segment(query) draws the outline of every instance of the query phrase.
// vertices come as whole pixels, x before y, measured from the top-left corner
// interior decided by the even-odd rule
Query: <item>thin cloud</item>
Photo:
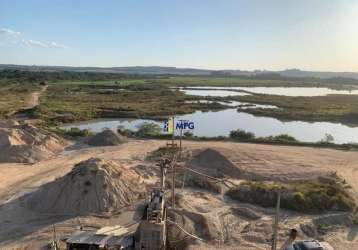
[[[19,32],[9,29],[5,28],[0,28],[0,35],[10,36],[13,44],[19,44],[17,43],[24,45],[29,48],[33,48],[35,47],[40,48],[44,48],[63,49],[67,49],[68,47],[67,46],[53,41],[51,42],[46,42],[30,39],[25,38],[22,34],[23,33]]]
[[[69,48],[68,47],[62,44],[61,44],[54,42],[50,42],[49,45],[49,47],[56,48],[65,49]]]
[[[39,41],[33,40],[29,39],[31,40],[27,40],[23,39],[22,42],[22,43],[28,47],[35,47],[48,48],[48,45],[45,43]]]
[[[4,34],[12,36],[20,36],[21,34],[22,33],[13,30],[4,28],[0,28],[0,34]]]

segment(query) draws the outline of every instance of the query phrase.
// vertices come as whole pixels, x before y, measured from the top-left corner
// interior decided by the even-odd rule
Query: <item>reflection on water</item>
[[[234,101],[229,101],[225,102],[221,101],[201,100],[196,100],[194,101],[185,101],[185,103],[193,103],[204,104],[217,103],[228,106],[233,107],[239,107],[243,109],[252,108],[256,108],[271,109],[275,109],[279,107],[272,105],[266,105],[250,103],[246,102]]]
[[[259,117],[243,112],[237,112],[235,108],[214,112],[204,112],[198,111],[191,114],[176,116],[179,119],[191,120],[195,123],[194,135],[211,137],[212,136],[228,136],[231,131],[239,128],[248,131],[255,133],[256,136],[266,136],[284,134],[288,134],[293,136],[299,140],[309,142],[316,142],[322,139],[327,132],[335,138],[335,143],[341,143],[358,142],[358,128],[351,128],[341,124],[326,122],[315,122],[311,123],[301,121],[283,122],[274,118],[264,117]],[[88,128],[95,132],[98,132],[105,128],[116,129],[119,125],[131,129],[136,129],[136,126],[144,122],[152,122],[154,121],[139,119],[117,119],[113,120],[97,120],[86,122],[66,125],[65,128],[76,127],[83,129]],[[161,125],[163,123],[157,122]]]
[[[247,93],[234,91],[226,90],[197,90],[185,89],[181,89],[179,90],[183,92],[187,95],[206,96],[224,97],[231,96],[239,96],[250,95]]]
[[[212,87],[207,86],[201,87],[196,86],[194,87],[186,87],[191,89],[180,88],[182,89],[180,90],[189,95],[208,96],[222,96],[220,97],[239,95],[243,95],[246,93],[240,92],[230,91],[231,90],[240,90],[260,94],[280,95],[287,96],[323,96],[331,94],[349,94],[356,95],[358,94],[358,90],[337,90],[331,89],[324,87]]]

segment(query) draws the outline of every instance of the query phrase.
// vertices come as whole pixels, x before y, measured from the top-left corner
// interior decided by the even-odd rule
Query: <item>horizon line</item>
[[[119,68],[138,68],[143,67],[141,68],[151,67],[164,68],[187,69],[195,70],[212,71],[232,71],[253,72],[257,72],[255,71],[263,72],[267,71],[268,72],[277,72],[293,70],[302,71],[315,72],[338,73],[358,73],[358,69],[357,71],[341,71],[319,70],[311,70],[297,68],[297,67],[281,69],[277,70],[263,69],[253,69],[251,70],[234,68],[214,69],[198,67],[182,66],[174,66],[152,65],[138,65],[116,66],[85,66],[63,65],[56,65],[28,64],[22,64],[4,63],[0,63],[0,65],[18,66],[33,67],[57,67],[80,68],[100,68],[104,69]]]

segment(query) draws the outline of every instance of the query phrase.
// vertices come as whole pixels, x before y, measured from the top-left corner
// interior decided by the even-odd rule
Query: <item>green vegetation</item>
[[[259,94],[252,94],[252,95],[218,98],[207,98],[218,101],[233,100],[259,104],[273,105],[279,107],[278,109],[248,108],[239,108],[238,111],[247,112],[256,115],[274,117],[283,120],[329,121],[341,122],[350,125],[358,125],[358,95],[335,95],[304,97],[296,97]],[[264,86],[268,87],[279,86],[288,87],[290,86],[327,87],[340,89],[345,88],[351,89],[352,85],[345,85],[345,81],[341,84],[340,79],[329,79],[325,80],[313,79],[305,79],[305,81],[297,81],[297,79],[268,79],[237,77],[189,76],[177,76],[152,80],[150,82],[164,84],[171,86],[244,86],[252,87],[255,86]]]
[[[162,134],[162,130],[160,126],[159,125],[155,123],[150,123],[146,122],[141,124],[136,128],[138,129],[135,133],[136,136],[141,137],[156,137],[161,135]]]
[[[298,140],[292,136],[285,134],[280,134],[282,135],[272,136],[274,137],[270,136],[269,139],[271,140],[281,142],[298,142]]]
[[[322,147],[341,149],[345,150],[358,149],[358,145],[353,143],[341,144],[335,144],[333,136],[327,133],[322,140],[315,142],[303,142],[298,140],[292,136],[285,134],[278,135],[274,136],[260,137],[256,137],[253,133],[244,131],[244,130],[239,129],[230,132],[230,138],[224,137],[216,137],[212,138],[198,137],[192,137],[187,139],[200,140],[226,140],[230,139],[234,141],[241,142],[247,142],[267,144],[288,145],[299,146]]]
[[[282,80],[278,81],[278,80],[254,79],[239,77],[220,77],[214,76],[216,77],[210,76],[174,76],[172,77],[152,80],[151,82],[164,84],[172,86],[291,86],[289,81]]]
[[[94,134],[91,130],[87,129],[80,130],[82,129],[78,129],[80,128],[73,127],[69,129],[53,128],[48,128],[48,130],[64,137],[86,137],[91,136]]]
[[[293,97],[287,96],[265,95],[256,94],[254,95],[235,97],[235,100],[253,103],[272,105],[279,107],[278,109],[247,108],[243,109],[239,107],[238,111],[250,113],[256,115],[274,117],[283,120],[296,120],[341,122],[350,125],[358,125],[358,95],[333,95],[309,97]]]
[[[126,137],[135,137],[135,131],[128,129],[127,130],[124,126],[120,125],[122,126],[118,126],[117,129],[118,134],[119,134]]]
[[[296,97],[254,94],[245,96],[227,97],[213,97],[205,98],[185,95],[179,91],[171,91],[167,87],[176,86],[309,86],[348,87],[357,86],[356,82],[348,81],[342,79],[290,78],[280,76],[276,74],[266,74],[255,76],[194,76],[142,75],[110,73],[53,71],[36,71],[4,70],[0,73],[0,90],[3,95],[0,98],[0,118],[8,113],[22,108],[25,100],[30,93],[40,85],[48,83],[49,87],[40,100],[41,104],[34,114],[43,119],[48,123],[59,122],[68,122],[106,117],[156,118],[173,114],[181,114],[193,112],[197,110],[218,110],[228,107],[214,101],[223,101],[234,100],[260,104],[275,105],[279,109],[245,108],[239,108],[238,110],[258,115],[273,117],[283,120],[334,121],[354,125],[358,125],[358,95],[334,95],[311,97]],[[208,99],[214,103],[189,103],[185,101],[195,101],[202,99]]]
[[[323,79],[307,77],[286,77],[273,73],[248,76],[240,75],[242,76],[232,76],[228,75],[222,76],[215,75],[207,76],[170,76],[153,79],[150,82],[157,83],[163,83],[172,86],[244,86],[248,87],[261,86],[272,87],[276,86],[285,87],[293,86],[304,87],[322,87],[324,86],[337,89],[349,89],[358,85],[358,80],[349,78],[335,78]]]
[[[160,159],[163,158],[170,158],[168,159],[175,157],[173,156],[179,152],[179,148],[175,147],[161,147],[149,153],[146,158],[147,158],[147,160],[155,161]]]
[[[253,133],[244,131],[245,130],[238,129],[237,130],[231,131],[230,134],[230,138],[231,138],[235,140],[240,140],[247,141],[252,140],[256,137],[255,136]]]
[[[356,206],[353,198],[345,188],[341,180],[335,177],[322,177],[315,180],[310,180],[294,182],[287,184],[271,182],[259,182],[249,181],[241,184],[237,187],[230,189],[227,193],[228,196],[235,200],[257,204],[266,207],[275,207],[277,199],[277,193],[279,189],[281,193],[281,207],[286,209],[295,210],[301,212],[317,213],[328,210],[339,211],[352,211]]]
[[[196,136],[189,132],[185,132],[182,137],[183,140],[206,141],[229,141],[251,143],[268,144],[297,146],[318,147],[331,148],[343,150],[358,150],[358,145],[353,143],[343,144],[336,144],[332,142],[327,142],[327,135],[330,141],[331,139],[331,135],[327,134],[325,138],[317,142],[303,142],[298,140],[292,136],[285,134],[278,135],[274,136],[260,137],[256,137],[253,133],[239,129],[230,132],[230,137],[224,136],[208,137],[200,136]],[[151,127],[155,128],[154,132],[139,133],[135,131],[121,127],[118,128],[118,133],[128,137],[146,138],[153,139],[171,139],[172,135],[168,134],[158,133],[160,128],[156,124],[152,123],[145,123],[144,131],[151,131]],[[179,137],[175,135],[175,139],[178,139]]]
[[[228,106],[218,103],[233,100],[261,104],[273,105],[280,108],[272,109],[240,107],[238,111],[250,113],[255,115],[273,117],[282,120],[295,120],[339,122],[354,126],[358,125],[358,95],[334,95],[310,97],[297,97],[254,94],[245,96],[225,97],[205,97],[187,96],[179,91],[172,91],[167,87],[176,86],[326,86],[333,87],[356,86],[356,82],[343,79],[332,79],[322,80],[315,78],[288,78],[275,75],[250,76],[192,76],[144,75],[85,72],[45,72],[10,70],[2,70],[0,74],[0,118],[23,108],[30,93],[39,89],[44,83],[49,85],[48,90],[41,95],[40,106],[36,108],[32,114],[50,124],[56,124],[60,122],[69,122],[99,118],[146,118],[157,119],[174,114],[185,114],[200,110],[204,111],[228,108]],[[270,138],[255,138],[256,141],[272,141],[286,143],[294,142],[293,138],[272,137]],[[237,131],[230,138],[237,140],[253,140],[253,138],[246,138]],[[213,103],[205,103],[195,102],[204,99],[209,100]],[[332,143],[331,137],[320,143]]]
[[[230,138],[236,141],[251,142],[265,142],[289,144],[292,143],[300,143],[297,139],[292,136],[285,134],[278,135],[276,136],[260,137],[256,137],[254,133],[243,131],[245,130],[238,129],[230,132]]]
[[[131,118],[157,118],[174,114],[181,114],[193,112],[198,109],[205,110],[223,108],[226,106],[220,105],[208,105],[200,103],[185,103],[187,99],[195,99],[195,97],[187,97],[182,92],[176,91],[172,91],[164,87],[158,85],[148,84],[141,84],[124,86],[79,84],[58,84],[49,85],[47,91],[40,97],[40,105],[35,113],[37,117],[47,121],[49,123],[64,122],[68,122],[98,118],[126,117]]]
[[[71,82],[82,81],[103,81],[114,80],[119,81],[125,79],[145,79],[156,76],[137,75],[131,74],[111,73],[89,72],[60,71],[35,71],[13,70],[9,69],[0,71],[0,83],[12,84],[17,83],[29,83],[52,82],[60,82],[67,81]]]
[[[0,118],[15,112],[22,109],[26,107],[26,101],[29,97],[29,96],[33,91],[40,90],[40,86],[37,84],[30,84],[32,83],[24,84],[1,84],[0,82]]]

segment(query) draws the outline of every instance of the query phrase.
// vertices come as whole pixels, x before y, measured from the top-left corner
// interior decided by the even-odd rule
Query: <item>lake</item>
[[[221,101],[201,100],[196,100],[194,101],[185,101],[185,103],[199,103],[197,104],[204,103],[208,103],[206,104],[213,103],[217,103],[228,106],[233,107],[241,107],[242,109],[251,108],[258,108],[271,109],[276,109],[279,107],[272,105],[268,105],[252,103],[236,101],[229,101],[225,102]]]
[[[358,90],[337,90],[331,89],[324,87],[217,87],[207,86],[201,87],[195,86],[191,87],[180,88],[180,92],[181,91],[188,95],[207,96],[215,96],[222,97],[240,95],[247,95],[250,93],[240,92],[234,92],[237,91],[247,91],[252,93],[263,94],[277,95],[290,96],[323,96],[333,94],[358,95]]]
[[[257,136],[266,136],[284,134],[288,134],[301,141],[312,142],[316,142],[324,138],[326,133],[330,134],[335,138],[334,142],[339,144],[353,142],[358,142],[358,127],[352,128],[342,124],[327,122],[310,122],[298,121],[282,122],[277,119],[268,117],[259,117],[243,112],[239,112],[235,109],[225,109],[227,110],[205,112],[197,111],[195,113],[176,116],[177,119],[191,120],[195,123],[194,135],[211,137],[216,136],[228,136],[231,131],[239,128],[253,133]],[[65,125],[63,128],[77,127],[81,129],[90,129],[94,132],[102,131],[105,127],[115,130],[119,125],[129,129],[136,129],[136,126],[144,122],[154,122],[150,120],[138,119],[112,119],[106,120],[101,119],[96,120]],[[161,122],[155,122],[161,125]]]
[[[213,90],[203,90],[197,89],[199,90],[187,89],[182,88],[179,90],[183,92],[187,95],[206,96],[226,97],[229,96],[239,96],[250,95],[249,93],[241,92],[226,90]]]

